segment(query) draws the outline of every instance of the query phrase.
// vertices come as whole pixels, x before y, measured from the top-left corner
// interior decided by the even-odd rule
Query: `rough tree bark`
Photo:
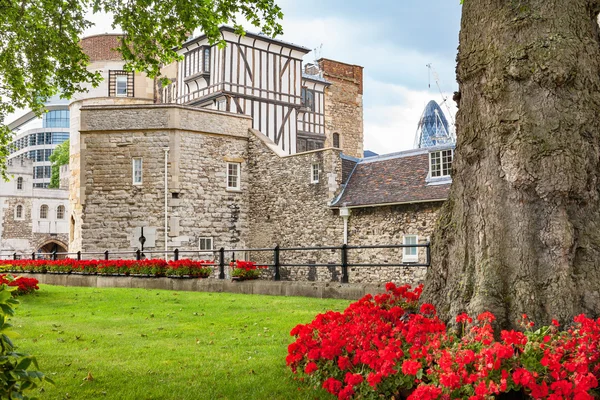
[[[600,313],[600,40],[597,20],[600,0],[464,0],[457,71],[460,92],[460,102],[457,117],[457,144],[453,169],[453,183],[449,199],[443,208],[433,240],[433,263],[426,280],[424,299],[437,305],[440,313],[448,321],[463,310],[474,314],[487,310],[495,313],[502,327],[514,326],[522,313],[526,313],[538,323],[547,323],[554,317],[565,323],[580,312],[596,318]]]

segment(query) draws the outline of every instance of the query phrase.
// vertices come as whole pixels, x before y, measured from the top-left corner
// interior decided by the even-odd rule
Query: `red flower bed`
[[[260,269],[266,269],[268,266],[258,266],[255,262],[249,261],[238,260],[230,263],[230,267],[232,268],[232,272],[231,276],[243,280],[258,279],[260,276]]]
[[[161,276],[170,275],[204,277],[210,276],[213,270],[214,261],[193,261],[188,259],[167,262],[160,259],[130,260],[87,260],[63,259],[61,260],[0,260],[0,268],[5,271],[42,273],[46,272],[53,273],[74,273],[109,275],[130,275]]]
[[[214,261],[194,261],[185,259],[183,260],[173,261],[168,263],[166,271],[166,275],[183,276],[193,276],[197,277],[206,278],[210,276],[213,272]]]
[[[456,320],[462,327],[461,332],[453,332],[437,317],[435,308],[429,304],[417,305],[423,286],[411,290],[409,286],[397,287],[391,283],[386,285],[386,293],[373,297],[369,295],[350,305],[343,313],[329,312],[319,315],[310,324],[297,326],[290,332],[297,340],[288,347],[287,364],[301,379],[320,386],[339,399],[361,398],[456,399],[488,399],[507,392],[538,399],[591,399],[600,394],[597,389],[600,376],[600,320],[589,319],[582,315],[575,318],[573,326],[561,332],[555,320],[551,326],[533,330],[533,324],[524,314],[522,324],[526,331],[501,331],[499,340],[495,340],[492,324],[495,318],[491,313],[483,313],[474,320],[466,314],[459,315]]]
[[[0,285],[5,284],[11,287],[17,287],[18,289],[12,292],[14,296],[18,295],[22,295],[34,292],[35,290],[39,290],[38,284],[38,280],[34,278],[20,277],[13,278],[11,275],[4,274],[0,274]]]

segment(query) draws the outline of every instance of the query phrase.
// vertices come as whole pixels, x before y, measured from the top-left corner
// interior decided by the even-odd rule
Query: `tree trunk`
[[[564,323],[581,312],[595,318],[600,315],[600,42],[597,20],[600,0],[464,0],[457,72],[460,89],[460,102],[457,117],[457,144],[453,169],[453,183],[449,199],[443,207],[433,241],[433,264],[427,276],[424,299],[435,304],[443,318],[450,320],[460,312],[479,313],[486,310],[495,313],[501,327],[514,327],[523,312],[540,324],[547,324],[553,317]]]

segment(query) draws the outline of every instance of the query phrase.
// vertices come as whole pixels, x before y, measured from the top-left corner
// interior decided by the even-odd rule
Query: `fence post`
[[[274,249],[274,279],[275,281],[279,281],[281,280],[280,275],[280,249],[279,245],[276,245]]]
[[[109,260],[109,252],[107,249],[104,253],[105,260]]]
[[[136,251],[136,259],[137,261],[141,260],[141,251],[142,250],[138,249]]]
[[[347,248],[347,244],[343,244],[341,247],[341,261],[342,273],[341,282],[344,283],[348,283],[349,279],[348,278],[348,269]]]
[[[179,259],[179,250],[176,248],[174,251],[174,261],[178,261]]]
[[[31,257],[32,260],[35,260],[35,252],[32,252]]]
[[[220,257],[219,264],[219,279],[225,279],[225,251],[223,247],[219,250]]]
[[[52,260],[56,261],[57,259],[57,252],[55,249],[52,253]]]
[[[81,251],[78,251],[77,254],[77,261],[81,261]]]
[[[17,252],[13,253],[13,260],[17,260],[17,253],[15,253]]]

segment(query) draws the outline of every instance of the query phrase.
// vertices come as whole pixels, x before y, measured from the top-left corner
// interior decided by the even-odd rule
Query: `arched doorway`
[[[51,258],[51,256],[50,253],[58,252],[56,253],[66,253],[67,249],[66,245],[58,241],[52,240],[47,242],[40,246],[36,252],[39,258]],[[57,255],[57,259],[63,259],[67,257],[64,255]],[[48,252],[49,254],[44,254]]]

